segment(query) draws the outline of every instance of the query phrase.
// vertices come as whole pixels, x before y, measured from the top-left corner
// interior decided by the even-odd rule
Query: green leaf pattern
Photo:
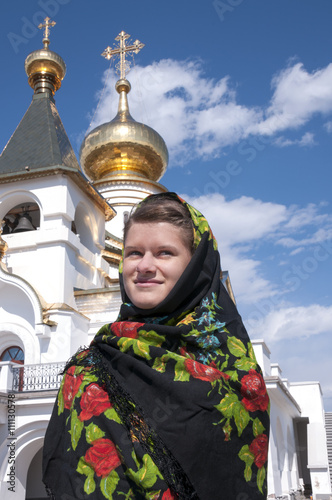
[[[220,403],[214,407],[221,413],[221,419],[214,425],[221,425],[224,433],[225,441],[231,440],[234,431],[239,437],[250,425],[254,438],[263,433],[264,427],[258,418],[253,418],[239,398],[239,391],[233,390],[234,384],[239,384],[239,372],[247,372],[257,369],[257,363],[251,341],[245,343],[235,336],[227,336],[227,353],[223,352],[214,335],[215,330],[222,331],[228,335],[227,329],[221,324],[215,321],[216,309],[220,307],[216,301],[216,297],[212,296],[211,300],[203,299],[204,310],[199,312],[191,311],[181,319],[179,326],[191,325],[191,331],[185,335],[192,343],[196,342],[198,349],[194,352],[186,352],[187,344],[184,343],[184,356],[169,352],[154,360],[152,368],[161,373],[165,372],[168,367],[174,371],[174,381],[181,382],[188,382],[192,380],[192,376],[185,367],[185,360],[190,359],[208,365],[214,362],[215,367],[226,375],[226,379],[222,378],[217,380],[203,381],[211,387],[207,392],[208,396],[216,389],[222,396]],[[249,446],[245,445],[239,453],[239,458],[245,462],[244,469],[244,476],[246,481],[251,481],[253,474],[254,455],[249,451]],[[265,477],[265,465],[258,470],[257,479],[257,486],[261,492]],[[201,355],[200,346],[204,352],[209,351],[209,357]],[[204,228],[204,220],[199,220],[198,227]],[[202,330],[202,322],[205,322]]]
[[[231,441],[234,435],[241,436],[249,426],[253,437],[261,436],[265,429],[258,417],[254,418],[241,402],[239,372],[247,373],[258,368],[251,342],[243,343],[238,337],[230,336],[225,326],[216,320],[218,305],[213,293],[211,299],[203,299],[203,311],[192,311],[184,315],[178,325],[188,330],[183,335],[184,340],[176,352],[161,350],[162,355],[158,357],[151,350],[160,348],[165,343],[165,337],[152,330],[148,331],[139,328],[137,338],[121,337],[112,338],[117,344],[119,350],[125,353],[129,351],[136,357],[143,359],[156,371],[160,373],[170,370],[176,383],[187,383],[196,378],[195,383],[206,384],[207,398],[220,394],[220,402],[213,407],[220,413],[220,419],[213,424],[220,425],[223,431],[225,441]],[[72,449],[76,450],[83,439],[88,447],[98,440],[107,438],[107,434],[97,425],[89,420],[82,422],[75,407],[75,401],[79,401],[86,387],[97,379],[93,372],[78,365],[75,369],[75,376],[83,375],[82,383],[73,398],[67,423],[68,424]],[[122,464],[126,476],[142,489],[146,498],[150,498],[146,490],[150,492],[151,498],[158,497],[158,490],[153,487],[157,481],[164,478],[149,454],[145,454],[139,458],[135,451],[135,439],[134,437],[131,466]],[[107,477],[97,477],[93,468],[81,456],[78,463],[77,472],[86,476],[84,487],[85,493],[92,498],[97,487],[105,498],[110,499],[115,491],[126,498],[132,498],[130,491],[123,492],[119,491],[119,476],[115,468]],[[248,445],[244,445],[238,454],[239,458],[244,462],[243,473],[246,482],[256,477],[258,490],[262,491],[266,475],[266,469],[263,465],[255,476],[253,472],[255,457]],[[102,415],[114,425],[121,425],[121,433],[123,423],[114,407],[106,409]],[[65,409],[64,396],[61,388],[58,398],[58,413],[61,414]],[[202,371],[195,373],[188,369],[188,362],[191,367],[196,362]],[[219,341],[218,332],[223,332],[227,340],[222,343]],[[204,374],[206,368],[208,374],[212,373],[210,381]],[[205,221],[200,219],[198,227],[204,227]]]
[[[105,477],[98,477],[94,468],[86,460],[84,455],[78,459],[77,472],[86,477],[83,488],[86,495],[93,500],[97,488],[106,499],[112,500],[113,496],[115,492],[124,498],[131,499],[135,497],[131,489],[121,492],[118,488],[120,478],[116,469],[114,469]],[[132,459],[133,457],[132,466],[126,468],[123,464],[125,474],[130,480],[135,482],[146,498],[160,498],[160,490],[152,490],[158,479],[158,478],[163,480],[163,476],[149,454],[144,454],[141,459],[135,451],[135,438],[133,444]],[[87,450],[94,445],[96,441],[107,437],[106,432],[89,419],[87,422],[80,420],[78,412],[73,402],[69,411],[69,415],[66,420],[71,446],[73,450],[77,450],[79,443],[84,443]],[[81,366],[74,369],[83,374],[83,379],[74,400],[78,401],[84,390],[91,382],[96,382],[97,377],[87,370],[83,371]],[[122,421],[114,407],[107,409],[101,414],[119,426],[119,432],[123,432]],[[62,391],[64,384],[64,380],[58,395],[58,410],[61,414],[65,410],[64,405],[64,396]],[[128,343],[122,340],[136,340],[134,339],[119,339],[126,350],[133,346]],[[146,349],[139,349],[139,355],[146,356]],[[121,456],[121,450],[118,450],[119,456]],[[155,338],[157,344],[159,341],[156,336]]]

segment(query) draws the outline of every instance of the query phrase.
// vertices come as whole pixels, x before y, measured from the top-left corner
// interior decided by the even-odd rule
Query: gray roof
[[[0,179],[9,176],[23,172],[43,169],[54,166],[63,166],[80,171],[80,167],[56,108],[53,98],[47,93],[42,93],[33,95],[32,102],[20,123],[4,149],[0,157]]]

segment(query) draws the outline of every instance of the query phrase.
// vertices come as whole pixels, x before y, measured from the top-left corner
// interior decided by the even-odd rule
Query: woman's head
[[[194,244],[194,228],[191,216],[188,210],[174,194],[168,193],[161,193],[163,194],[152,195],[148,197],[135,207],[132,211],[129,218],[125,224],[124,231],[124,245],[125,245],[128,232],[131,226],[136,223],[149,223],[166,222],[173,225],[181,230],[181,235],[184,243],[188,248],[192,255],[195,249]]]
[[[190,261],[194,250],[193,225],[189,212],[185,206],[172,195],[168,194],[153,195],[142,202],[134,211],[125,225],[124,240],[123,273],[123,280],[126,293],[135,306],[144,309],[152,309],[159,305],[168,295],[180,277]]]

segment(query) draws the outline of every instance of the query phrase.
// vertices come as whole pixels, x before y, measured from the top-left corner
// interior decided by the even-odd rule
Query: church
[[[48,18],[39,26],[44,30],[43,47],[29,54],[25,62],[25,70],[33,92],[31,104],[9,140],[0,157],[0,218],[2,229],[0,233],[0,499],[34,500],[47,498],[41,479],[41,463],[44,437],[61,379],[61,372],[70,356],[81,346],[87,346],[101,326],[115,320],[121,303],[118,268],[121,257],[123,224],[133,206],[148,195],[168,191],[159,181],[167,169],[168,155],[167,146],[157,131],[142,123],[136,122],[130,113],[130,84],[126,77],[127,66],[126,53],[139,51],[143,46],[137,39],[133,44],[123,30],[116,38],[119,47],[112,49],[108,47],[103,54],[106,58],[119,57],[120,77],[113,91],[118,93],[118,112],[114,118],[89,132],[82,142],[79,161],[73,150],[56,107],[54,95],[61,86],[66,72],[65,61],[50,48],[50,29],[56,24]],[[332,414],[325,414],[319,382],[290,382],[283,377],[281,367],[271,360],[271,354],[264,340],[254,340],[253,344],[258,362],[262,368],[271,403],[271,424],[268,473],[268,498],[288,499],[310,497],[316,500],[331,499],[332,448]],[[223,271],[222,279],[231,299],[235,301],[228,271]]]

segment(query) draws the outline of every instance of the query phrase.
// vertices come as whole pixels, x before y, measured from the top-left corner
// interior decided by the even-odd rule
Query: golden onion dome
[[[29,85],[34,89],[35,93],[47,92],[53,94],[61,87],[61,83],[66,73],[66,66],[64,61],[59,55],[48,48],[50,42],[49,39],[49,28],[54,26],[56,22],[52,21],[47,17],[44,23],[39,25],[38,28],[45,28],[45,31],[43,41],[44,47],[29,54],[25,61],[25,70],[28,77]]]
[[[168,160],[168,153],[166,145],[161,136],[149,126],[135,121],[131,116],[129,110],[127,96],[131,88],[129,81],[123,78],[117,81],[115,88],[119,94],[118,112],[113,120],[95,128],[85,137],[80,150],[80,157],[81,165],[87,176],[92,179],[95,185],[129,176],[143,177],[153,181],[158,181],[166,171]]]

